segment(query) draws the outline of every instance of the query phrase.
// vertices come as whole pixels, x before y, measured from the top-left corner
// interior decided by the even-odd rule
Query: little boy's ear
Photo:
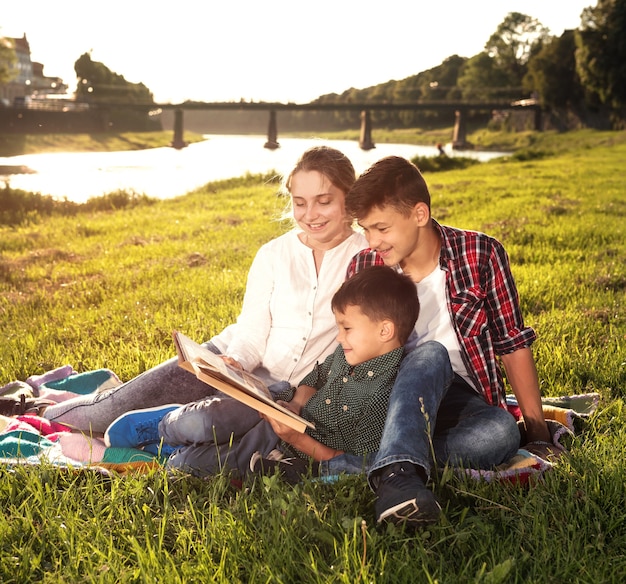
[[[382,320],[381,323],[380,335],[382,340],[387,341],[392,340],[395,336],[395,325],[393,321],[389,320]]]

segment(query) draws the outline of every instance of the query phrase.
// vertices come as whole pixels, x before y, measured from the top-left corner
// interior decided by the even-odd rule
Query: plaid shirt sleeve
[[[357,253],[352,259],[347,270],[346,279],[350,278],[359,271],[366,267],[373,266],[384,265],[384,261],[380,258],[375,250],[368,248]]]
[[[493,238],[481,233],[441,227],[444,243],[443,264],[449,272],[448,285],[450,307],[458,337],[467,359],[466,366],[489,404],[504,406],[505,393],[501,369],[497,357],[530,346],[537,336],[532,328],[525,326],[522,318],[517,290],[511,270],[508,256],[502,244]]]

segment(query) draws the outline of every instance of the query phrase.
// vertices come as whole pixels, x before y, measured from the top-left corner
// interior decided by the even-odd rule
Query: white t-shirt
[[[474,384],[469,376],[461,355],[461,348],[447,307],[446,294],[446,279],[444,270],[438,265],[433,272],[416,284],[417,292],[420,303],[420,312],[415,328],[416,336],[412,335],[407,344],[410,349],[426,341],[433,340],[440,342],[448,351],[453,371],[458,374],[474,388]]]
[[[317,361],[321,361],[335,349],[337,330],[330,300],[344,280],[349,262],[357,252],[368,246],[364,235],[356,232],[338,246],[325,252],[318,276],[316,272],[312,249],[304,245],[298,237],[298,230],[293,230],[262,246],[257,253],[249,272],[242,309],[237,322],[210,340],[223,352],[238,360],[245,370],[255,373],[268,382],[286,380],[295,385],[311,370]]]

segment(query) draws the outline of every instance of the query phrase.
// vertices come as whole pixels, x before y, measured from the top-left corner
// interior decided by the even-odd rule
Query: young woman
[[[345,211],[345,196],[355,180],[355,171],[349,159],[337,149],[322,146],[309,149],[302,156],[286,179],[285,187],[291,198],[295,228],[262,246],[257,253],[249,272],[242,309],[237,321],[204,345],[271,384],[282,380],[296,385],[318,360],[322,360],[336,348],[336,327],[331,307],[331,297],[344,280],[347,267],[353,255],[368,245],[365,236],[352,230],[352,221]],[[200,400],[215,392],[210,387],[177,365],[177,359],[173,358],[110,390],[78,397],[47,408],[43,415],[47,419],[70,425],[75,429],[103,434],[111,422],[127,411],[161,406],[174,403],[186,404]],[[231,413],[245,427],[241,412],[233,408]],[[258,422],[258,414],[248,408],[254,416],[254,423]]]

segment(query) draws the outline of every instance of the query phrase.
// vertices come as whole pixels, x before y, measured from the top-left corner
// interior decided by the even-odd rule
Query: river
[[[169,198],[185,194],[212,181],[240,176],[248,173],[263,173],[274,170],[281,174],[289,171],[302,152],[313,145],[328,144],[344,152],[352,161],[358,174],[386,155],[397,155],[409,158],[416,156],[435,156],[438,152],[435,147],[400,144],[378,144],[374,150],[362,151],[356,141],[291,138],[279,139],[280,148],[273,150],[264,148],[266,136],[207,135],[205,141],[192,144],[183,149],[159,148],[138,151],[53,153],[33,154],[0,158],[0,166],[25,166],[35,172],[26,174],[0,175],[0,181],[8,182],[12,188],[35,192],[80,203],[90,198],[119,190],[124,190],[157,198]],[[470,156],[483,161],[506,154],[495,152],[468,152],[456,153],[449,150],[449,155]]]

